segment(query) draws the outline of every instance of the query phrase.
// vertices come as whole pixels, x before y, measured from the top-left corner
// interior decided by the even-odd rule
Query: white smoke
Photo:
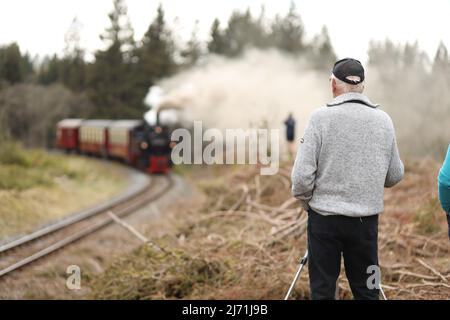
[[[180,104],[187,108],[195,120],[203,120],[209,126],[223,129],[228,128],[244,128],[257,125],[266,120],[271,128],[281,127],[284,119],[291,110],[302,124],[313,108],[323,105],[329,100],[330,94],[326,76],[320,79],[316,71],[308,70],[305,62],[283,54],[277,50],[261,51],[256,49],[248,51],[241,59],[231,59],[215,56],[211,57],[205,65],[188,70],[163,81],[159,85],[167,94],[165,100]]]
[[[327,75],[312,70],[307,67],[307,62],[282,53],[276,50],[261,50],[253,49],[248,51],[241,58],[233,59],[217,56],[210,57],[205,64],[182,72],[171,78],[161,81],[158,85],[165,94],[163,99],[159,100],[159,105],[170,104],[183,106],[191,120],[202,120],[205,126],[221,129],[266,127],[272,129],[278,128],[284,130],[283,122],[291,111],[297,122],[296,137],[301,137],[310,113],[313,109],[324,105],[330,98],[330,92]]]
[[[261,50],[253,49],[246,52],[242,57],[231,59],[220,56],[210,56],[204,64],[184,71],[159,83],[155,92],[161,93],[162,97],[157,102],[158,106],[177,106],[186,108],[185,117],[191,125],[194,120],[202,120],[205,127],[224,129],[267,127],[271,129],[280,128],[284,134],[283,122],[290,111],[297,121],[296,136],[297,141],[301,137],[310,113],[313,109],[324,105],[332,99],[329,81],[329,75],[313,70],[305,59],[295,58],[276,50]],[[439,87],[445,84],[438,83],[423,91],[423,80],[418,73],[412,71],[402,78],[402,85],[391,88],[385,84],[383,79],[376,69],[368,68],[366,76],[366,92],[372,102],[381,104],[382,108],[390,114],[395,124],[400,149],[407,154],[420,155],[434,151],[448,145],[450,130],[444,131],[442,126],[430,126],[430,123],[448,123],[448,103],[445,103],[449,91]],[[419,148],[416,141],[422,141]]]

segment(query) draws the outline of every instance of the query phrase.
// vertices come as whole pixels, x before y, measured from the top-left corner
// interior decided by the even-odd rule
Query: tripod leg
[[[380,291],[384,300],[388,300],[381,285],[381,282],[379,286],[380,287]]]
[[[301,273],[303,268],[307,262],[308,258],[308,249],[305,254],[302,258],[298,269],[296,273],[289,289],[284,299],[284,300],[288,300],[296,284]]]

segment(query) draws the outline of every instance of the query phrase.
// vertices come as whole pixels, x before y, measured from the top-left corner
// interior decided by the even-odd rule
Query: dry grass
[[[282,299],[295,272],[298,260],[305,250],[306,242],[305,236],[306,214],[290,199],[289,184],[289,167],[283,168],[278,176],[259,177],[257,168],[243,167],[211,167],[185,173],[207,196],[202,209],[196,211],[181,208],[177,218],[177,234],[157,238],[156,242],[166,250],[167,254],[157,254],[144,247],[113,263],[103,275],[91,277],[92,298],[113,299]],[[400,185],[386,192],[386,209],[380,220],[380,260],[386,294],[392,299],[448,299],[450,295],[450,262],[448,241],[445,228],[445,217],[436,204],[436,175],[438,167],[433,161],[408,162],[405,180]],[[309,299],[309,292],[307,272],[303,272],[292,297],[299,299]],[[352,298],[346,278],[342,275],[339,285],[341,299]]]
[[[127,185],[127,180],[123,171],[118,165],[101,163],[96,160],[73,156],[51,155],[39,150],[24,150],[19,145],[9,142],[1,144],[0,153],[0,240],[13,235],[28,232],[42,225],[78,210],[89,207],[118,193]]]

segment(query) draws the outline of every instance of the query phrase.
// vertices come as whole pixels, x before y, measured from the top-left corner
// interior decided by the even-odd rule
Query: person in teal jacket
[[[450,144],[449,146],[447,155],[439,174],[438,180],[439,192],[439,197],[442,207],[447,214],[447,218],[449,230],[449,240],[450,238]]]

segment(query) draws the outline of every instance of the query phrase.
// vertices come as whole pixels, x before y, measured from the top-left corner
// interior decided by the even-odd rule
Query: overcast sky
[[[402,42],[418,40],[420,45],[432,58],[441,39],[450,48],[450,0],[364,0],[296,0],[297,8],[302,17],[308,38],[319,32],[323,24],[328,26],[334,47],[339,57],[350,56],[365,60],[368,43],[370,39],[380,40],[388,37],[396,42]],[[112,0],[0,0],[0,45],[16,41],[22,49],[31,53],[42,55],[62,52],[64,47],[64,35],[74,17],[78,17],[82,24],[82,43],[89,53],[103,47],[98,35],[108,26],[108,13],[112,7]],[[136,39],[140,39],[155,15],[158,4],[162,2],[169,20],[173,25],[177,34],[182,38],[188,38],[196,19],[200,21],[199,37],[206,39],[213,19],[217,17],[225,23],[233,10],[238,9],[244,10],[249,6],[254,14],[259,14],[261,5],[265,4],[267,17],[273,17],[277,13],[286,14],[291,0],[128,0],[129,13],[135,32]]]

